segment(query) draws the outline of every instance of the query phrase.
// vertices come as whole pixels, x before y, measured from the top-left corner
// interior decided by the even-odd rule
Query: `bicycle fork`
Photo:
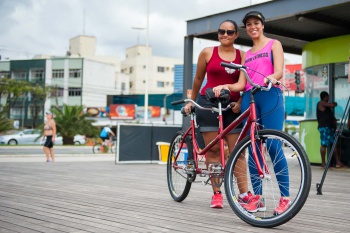
[[[250,124],[250,139],[252,143],[252,155],[257,168],[260,179],[264,179],[265,178],[269,180],[271,179],[270,172],[265,159],[265,153],[267,153],[265,150],[265,144],[262,138],[260,137],[259,132],[260,129],[258,124],[256,115],[255,106],[250,108],[251,110],[250,115],[251,113],[251,118],[249,119],[254,119],[249,122]],[[255,105],[255,101],[251,99],[251,105]],[[259,149],[261,161],[259,158],[257,148]],[[262,168],[260,161],[262,162],[263,166]]]

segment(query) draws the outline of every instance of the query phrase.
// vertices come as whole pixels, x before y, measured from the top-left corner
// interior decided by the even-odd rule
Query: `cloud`
[[[147,0],[17,0],[13,1],[7,0],[0,0],[0,8],[2,36],[0,40],[0,53],[4,56],[12,59],[23,58],[30,58],[36,54],[47,54],[59,56],[63,56],[69,48],[69,39],[82,34],[95,36],[97,40],[96,54],[101,55],[119,56],[123,60],[126,48],[134,46],[138,43],[146,45],[146,30],[136,30],[132,27],[147,28]],[[184,37],[186,33],[186,21],[197,18],[230,10],[248,5],[251,0],[235,0],[223,0],[214,3],[210,0],[149,0],[149,43],[155,56],[164,56],[178,58],[183,58]],[[195,50],[201,50],[200,46],[210,44],[204,40],[194,40],[198,45],[194,44]],[[256,3],[261,1],[252,1]]]

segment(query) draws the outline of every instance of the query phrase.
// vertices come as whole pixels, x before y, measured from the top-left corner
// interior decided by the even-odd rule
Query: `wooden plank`
[[[328,172],[323,189],[323,195],[316,195],[316,185],[321,179],[323,170],[318,167],[312,167],[313,174],[312,189],[305,205],[298,215],[287,223],[274,229],[262,229],[253,227],[243,222],[233,212],[224,198],[224,209],[213,209],[209,208],[212,192],[209,186],[203,186],[198,183],[193,184],[189,196],[181,203],[174,202],[169,194],[166,181],[166,166],[155,164],[120,164],[116,165],[112,162],[87,162],[25,163],[7,163],[0,163],[0,232],[10,230],[21,232],[27,232],[22,229],[30,229],[34,232],[47,232],[51,231],[64,232],[210,232],[218,231],[223,232],[240,232],[244,231],[255,232],[320,232],[329,231],[336,232],[349,231],[348,217],[350,213],[346,204],[350,188],[349,169],[333,169]]]

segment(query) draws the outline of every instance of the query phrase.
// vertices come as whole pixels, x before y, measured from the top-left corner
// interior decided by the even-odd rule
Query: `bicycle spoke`
[[[311,181],[311,176],[310,165],[306,154],[304,150],[297,141],[288,135],[282,132],[273,130],[260,130],[259,135],[260,139],[253,145],[249,137],[244,138],[235,148],[228,160],[225,171],[225,188],[228,202],[235,213],[243,220],[252,225],[263,227],[271,227],[280,225],[288,221],[297,214],[304,204],[309,193]],[[243,208],[245,205],[238,202],[240,192],[239,186],[247,185],[249,191],[256,195],[261,195],[261,201],[266,209],[265,211],[249,212]],[[288,196],[291,201],[291,205],[286,211],[279,215],[275,215],[275,210],[279,205],[280,199],[282,194]],[[255,162],[250,154],[254,145],[257,150],[258,158],[262,167],[264,177],[260,177],[257,171]],[[248,168],[244,170],[244,162]],[[265,166],[262,165],[262,161],[265,161]]]

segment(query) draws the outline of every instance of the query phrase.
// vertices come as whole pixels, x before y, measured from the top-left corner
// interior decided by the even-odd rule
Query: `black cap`
[[[245,26],[246,24],[246,22],[248,18],[255,17],[261,20],[261,21],[264,26],[265,20],[265,18],[261,12],[257,11],[251,11],[247,13],[244,17],[242,21]]]

